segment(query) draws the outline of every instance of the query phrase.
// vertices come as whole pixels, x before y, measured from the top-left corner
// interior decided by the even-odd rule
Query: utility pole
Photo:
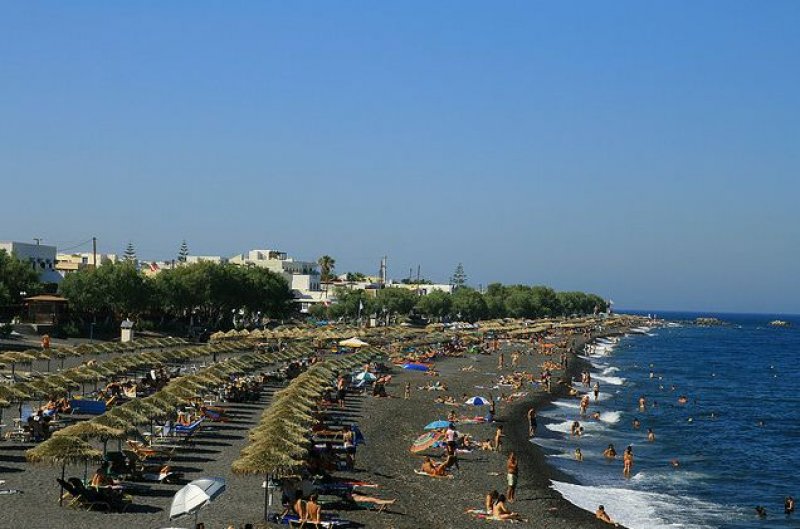
[[[420,270],[421,266],[419,265],[418,264],[417,271],[417,286],[416,284],[417,295],[420,295]]]
[[[93,268],[96,268],[97,262],[97,244],[96,246],[97,241],[96,237],[92,237],[93,259]]]

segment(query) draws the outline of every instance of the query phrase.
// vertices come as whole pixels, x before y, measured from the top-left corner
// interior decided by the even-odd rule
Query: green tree
[[[350,282],[362,282],[367,280],[366,275],[360,272],[348,272],[346,275],[346,280]]]
[[[379,314],[386,312],[390,314],[408,314],[414,307],[418,299],[416,294],[404,288],[385,288],[378,291],[372,305],[372,309]]]
[[[485,318],[488,314],[488,309],[482,295],[474,289],[467,287],[463,287],[454,291],[451,297],[452,301],[451,314],[455,318],[460,320],[473,322]]]
[[[10,255],[4,250],[0,250],[0,305],[17,305],[22,303],[23,297],[35,295],[42,290],[42,286],[39,281],[37,272],[30,265],[19,260],[14,255]]]
[[[182,242],[178,252],[177,258],[178,262],[185,263],[189,254],[188,246],[185,238]]]
[[[462,263],[458,263],[458,264],[451,278],[450,282],[453,286],[455,290],[463,287],[466,285],[467,277]]]
[[[332,273],[335,268],[335,259],[328,255],[324,255],[318,259],[318,264],[320,267],[321,275],[320,280],[324,283],[329,282],[333,279]]]
[[[483,295],[485,301],[487,306],[488,314],[488,318],[499,318],[506,317],[507,315],[505,300],[508,294],[507,287],[499,283],[492,283],[488,285],[486,290]]]
[[[416,308],[418,312],[429,317],[438,319],[440,320],[451,313],[452,305],[451,295],[445,292],[436,290],[419,298],[416,304]]]
[[[134,262],[136,261],[136,252],[133,244],[130,240],[123,254],[123,258],[125,261]]]
[[[335,296],[336,302],[329,307],[329,314],[332,319],[344,318],[351,319],[358,317],[359,313],[359,306],[364,307],[360,312],[362,316],[373,313],[374,311],[374,300],[364,290],[356,289],[348,289],[339,287],[335,289]]]

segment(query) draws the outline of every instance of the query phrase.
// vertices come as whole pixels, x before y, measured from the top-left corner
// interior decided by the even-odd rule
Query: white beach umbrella
[[[196,518],[198,511],[214,500],[225,491],[225,479],[218,477],[212,478],[201,478],[191,482],[179,490],[174,496],[170,510],[170,519],[194,514]]]
[[[377,377],[373,374],[369,372],[363,371],[359,373],[354,377],[357,381],[361,382],[363,381],[367,382],[371,382],[377,380]]]
[[[356,337],[352,337],[352,338],[338,342],[341,347],[358,348],[364,347],[369,345],[368,343]]]

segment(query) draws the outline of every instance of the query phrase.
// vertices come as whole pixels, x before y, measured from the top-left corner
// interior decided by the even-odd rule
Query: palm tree
[[[335,259],[328,255],[324,255],[318,259],[317,263],[319,264],[321,272],[321,282],[325,283],[329,282],[332,278],[332,272],[335,268]]]

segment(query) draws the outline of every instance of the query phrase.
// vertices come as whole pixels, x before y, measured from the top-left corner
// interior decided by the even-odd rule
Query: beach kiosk
[[[134,332],[133,328],[134,326],[134,322],[126,318],[121,324],[120,328],[121,332],[121,342],[124,343],[132,341],[134,337]]]

